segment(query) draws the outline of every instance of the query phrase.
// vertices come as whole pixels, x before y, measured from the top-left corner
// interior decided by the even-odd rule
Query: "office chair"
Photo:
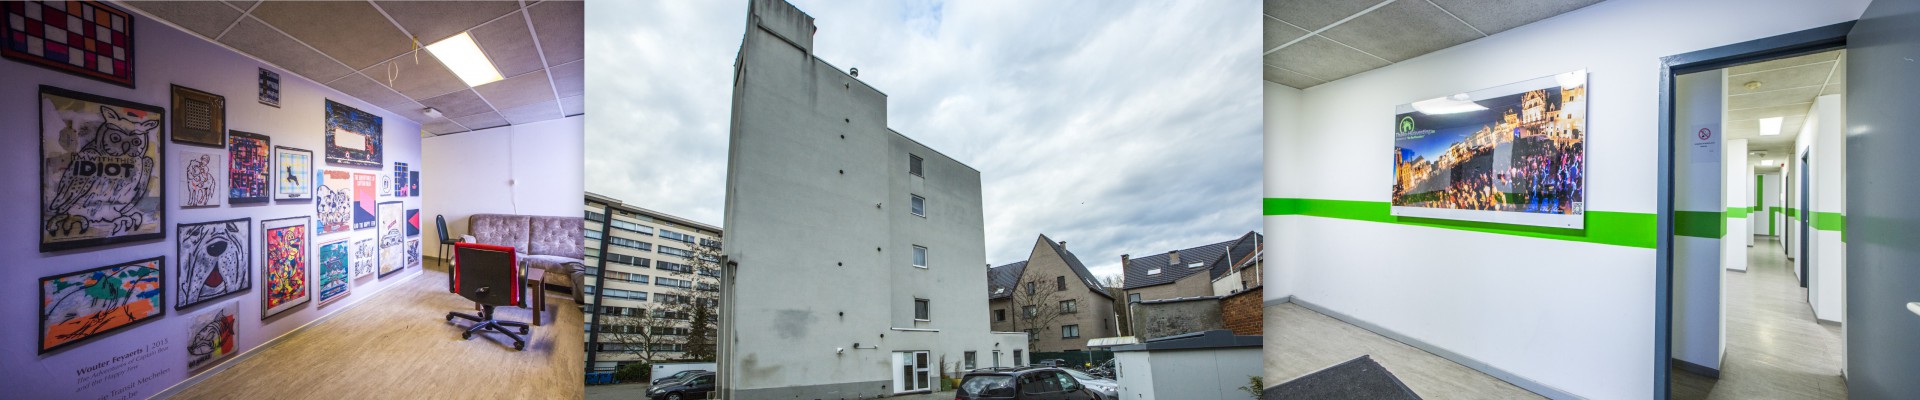
[[[513,339],[515,350],[523,350],[526,342],[520,335],[530,333],[528,323],[497,320],[494,315],[496,306],[518,306],[522,304],[521,280],[514,248],[470,243],[457,243],[455,247],[455,265],[450,274],[454,281],[454,292],[481,305],[481,313],[477,315],[454,312],[447,313],[446,320],[451,321],[456,317],[476,322],[462,334],[463,339],[470,339],[474,332],[489,329],[504,334]],[[509,331],[509,327],[519,327],[519,334]]]

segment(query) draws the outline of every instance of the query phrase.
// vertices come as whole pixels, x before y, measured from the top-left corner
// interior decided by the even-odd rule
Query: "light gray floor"
[[[589,400],[623,400],[646,399],[646,391],[650,386],[646,383],[627,383],[625,384],[603,385],[592,385],[586,386],[584,399]]]
[[[1284,303],[1265,307],[1265,384],[1271,386],[1362,355],[1369,355],[1424,399],[1539,399],[1543,397],[1473,369],[1292,303]]]
[[[1748,254],[1749,270],[1745,272],[1726,271],[1727,351],[1719,380],[1675,370],[1673,374],[1673,398],[1681,400],[1779,398],[1808,399],[1843,399],[1847,397],[1845,383],[1840,377],[1843,338],[1839,326],[1817,324],[1807,300],[1807,290],[1799,287],[1798,280],[1775,237],[1757,237]]]

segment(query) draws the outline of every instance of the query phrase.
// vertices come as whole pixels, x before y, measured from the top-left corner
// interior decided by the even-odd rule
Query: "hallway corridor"
[[[1840,376],[1843,355],[1841,327],[1817,322],[1807,301],[1807,289],[1801,288],[1777,236],[1757,236],[1753,247],[1748,249],[1749,272],[1722,271],[1725,282],[1727,346],[1720,378],[1716,380],[1674,369],[1673,399],[1847,399],[1845,382]]]

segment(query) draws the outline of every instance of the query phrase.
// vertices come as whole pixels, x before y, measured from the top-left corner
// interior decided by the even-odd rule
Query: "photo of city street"
[[[1458,95],[1469,99],[1445,98],[1413,103],[1397,114],[1394,156],[1395,174],[1392,202],[1393,206],[1567,215],[1583,214],[1585,154],[1585,81],[1548,77],[1521,84],[1524,91],[1510,94]]]

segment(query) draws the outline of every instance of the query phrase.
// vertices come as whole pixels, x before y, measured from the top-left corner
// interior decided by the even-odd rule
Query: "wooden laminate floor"
[[[1843,341],[1840,327],[1817,323],[1807,299],[1807,289],[1800,287],[1777,237],[1757,237],[1748,254],[1749,270],[1745,272],[1723,271],[1725,286],[1727,346],[1718,380],[1674,369],[1672,375],[1672,398],[1681,400],[1786,398],[1797,399],[1847,399],[1846,383],[1841,377]]]
[[[472,340],[462,340],[460,334],[469,323],[463,320],[445,321],[447,311],[472,312],[471,302],[446,291],[446,273],[429,264],[427,272],[321,323],[300,331],[179,393],[175,398],[196,399],[576,399],[584,397],[582,312],[561,294],[549,292],[543,325],[533,327],[525,351],[513,351],[510,340],[499,334],[476,334]],[[531,321],[530,308],[499,308],[495,315],[504,320]]]

